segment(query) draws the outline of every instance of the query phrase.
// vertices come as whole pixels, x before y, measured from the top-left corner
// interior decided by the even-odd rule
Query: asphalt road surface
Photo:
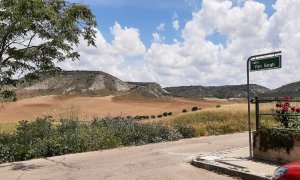
[[[223,180],[232,178],[194,167],[190,163],[192,158],[202,153],[216,152],[237,147],[244,147],[248,145],[248,135],[246,132],[236,134],[217,136],[212,136],[189,139],[182,140],[174,142],[166,142],[146,145],[142,146],[126,147],[116,149],[92,152],[60,156],[56,157],[4,164],[0,165],[0,179],[3,180],[55,180],[85,180],[118,179],[123,180],[127,179],[132,180],[138,179],[161,180],[188,180],[199,179]]]

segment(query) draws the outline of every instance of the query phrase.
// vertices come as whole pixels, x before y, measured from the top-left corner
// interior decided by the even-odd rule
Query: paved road
[[[166,180],[201,179],[223,180],[231,178],[191,166],[190,163],[191,159],[200,153],[214,152],[237,147],[247,147],[248,133],[239,133],[230,135],[205,137],[189,139],[173,142],[167,142],[134,147],[126,147],[117,149],[68,155],[43,159],[36,159],[28,161],[4,164],[0,165],[0,180],[14,180],[18,179],[23,180],[47,179],[52,180],[63,180],[118,179],[122,180],[127,179],[147,179],[151,180],[160,179]]]

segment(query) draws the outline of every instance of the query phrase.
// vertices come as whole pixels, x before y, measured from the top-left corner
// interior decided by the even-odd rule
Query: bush
[[[172,128],[162,124],[141,124],[127,119],[119,118],[114,118],[112,119],[105,119],[104,122],[106,127],[117,137],[121,140],[122,144],[126,146],[131,145],[140,145],[144,144],[164,141],[169,140],[177,140],[181,138],[182,136]]]
[[[157,118],[162,118],[163,116],[162,115],[158,115]]]
[[[189,138],[196,137],[196,131],[193,127],[189,126],[179,126],[175,127],[177,128],[179,132],[182,136],[184,138]]]
[[[168,116],[168,114],[169,113],[165,112],[164,111],[163,116]]]
[[[154,119],[157,117],[155,115],[151,115],[151,118]]]
[[[220,108],[222,106],[220,105],[216,105],[216,108]]]
[[[198,110],[198,106],[197,108],[196,106],[191,109],[193,111],[197,111]]]
[[[185,109],[183,109],[182,112],[185,113],[188,111]]]
[[[168,116],[171,116],[172,114],[172,112],[168,112]]]
[[[121,145],[125,146],[132,145],[140,145],[144,144],[164,141],[177,140],[183,137],[175,128],[161,124],[148,123],[142,124],[136,122],[132,119],[117,117],[118,118],[96,119],[90,122],[83,122],[76,120],[61,120],[59,124],[55,123],[52,117],[44,117],[42,118],[37,118],[34,122],[21,121],[17,128],[15,133],[9,134],[0,133],[0,163],[15,161],[26,160],[34,158],[55,156],[70,153],[74,153],[99,150],[113,148],[117,147]]]
[[[259,150],[266,151],[270,149],[280,150],[284,150],[289,154],[292,149],[293,149],[295,141],[296,140],[300,138],[300,131],[298,130],[294,130],[283,128],[280,129],[271,127],[266,127],[262,126],[255,134],[254,139],[257,139],[257,135],[259,138]],[[254,149],[257,143],[254,143]]]

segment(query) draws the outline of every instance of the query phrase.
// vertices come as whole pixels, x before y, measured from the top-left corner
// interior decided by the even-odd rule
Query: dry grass
[[[197,136],[222,134],[238,132],[245,131],[248,129],[248,123],[247,104],[232,104],[230,105],[224,105],[219,108],[209,108],[196,112],[191,112],[177,116],[172,118],[169,118],[165,121],[169,124],[176,127],[191,127],[195,129]],[[254,126],[255,120],[254,107],[252,107],[251,116],[252,122],[252,126]]]
[[[5,124],[0,124],[0,133],[4,132],[5,133],[13,133],[16,129],[17,123],[3,123]]]

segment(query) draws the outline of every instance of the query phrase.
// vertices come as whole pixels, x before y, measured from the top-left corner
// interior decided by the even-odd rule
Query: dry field
[[[182,109],[190,110],[194,106],[205,108],[213,107],[219,104],[222,105],[236,103],[236,101],[228,101],[226,100],[222,101],[214,99],[200,99],[196,100],[180,98],[149,99],[125,99],[115,98],[111,96],[103,97],[73,97],[51,96],[42,96],[38,97],[30,98],[20,100],[14,103],[5,104],[5,109],[0,110],[0,123],[15,123],[21,120],[32,120],[43,115],[51,115],[57,119],[66,118],[72,118],[77,117],[82,120],[86,119],[90,119],[95,116],[105,117],[106,116],[125,116],[148,115],[148,116],[161,114],[164,112],[171,112],[175,115],[181,113]]]

